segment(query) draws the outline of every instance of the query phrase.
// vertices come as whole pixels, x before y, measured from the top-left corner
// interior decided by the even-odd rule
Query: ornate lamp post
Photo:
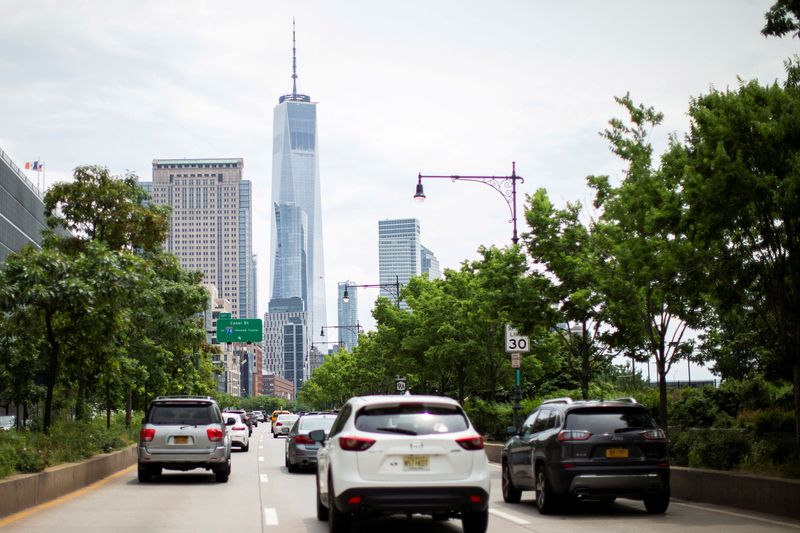
[[[512,172],[510,176],[466,176],[452,175],[448,176],[440,175],[426,175],[418,174],[418,182],[414,199],[418,202],[423,202],[426,197],[424,193],[422,182],[423,179],[449,179],[452,181],[469,181],[483,183],[500,193],[503,198],[506,202],[509,208],[511,216],[510,221],[513,225],[512,243],[516,245],[518,241],[517,228],[516,193],[516,182],[525,182],[522,177],[516,175],[515,166],[515,162],[512,162]]]

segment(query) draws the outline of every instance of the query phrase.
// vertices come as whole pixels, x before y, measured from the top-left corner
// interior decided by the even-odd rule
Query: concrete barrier
[[[672,497],[685,500],[707,503],[795,518],[800,518],[800,480],[767,477],[720,471],[680,467],[672,466],[671,471],[670,488]],[[503,444],[493,443],[485,443],[485,451],[490,462],[500,463]]]
[[[39,473],[14,475],[0,480],[0,518],[49,501],[89,485],[125,468],[137,462],[136,444],[122,450],[99,455],[80,463],[68,463],[50,467]]]

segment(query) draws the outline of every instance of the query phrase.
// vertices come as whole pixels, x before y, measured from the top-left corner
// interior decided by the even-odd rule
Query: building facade
[[[263,376],[262,387],[262,394],[268,396],[283,398],[290,400],[294,400],[294,394],[293,383],[279,375],[272,373],[268,373]]]
[[[241,158],[227,159],[153,159],[153,181],[140,183],[150,194],[154,203],[171,206],[172,213],[165,249],[178,257],[183,268],[202,272],[206,281],[215,285],[220,297],[231,301],[233,318],[255,318],[257,297],[253,281],[252,226],[252,187],[249,181],[242,180],[243,162]]]
[[[309,96],[297,92],[296,56],[293,41],[293,92],[280,97],[273,116],[273,154],[271,204],[271,250],[270,261],[271,301],[298,297],[302,300],[310,334],[307,338],[306,352],[310,349],[312,340],[319,341],[319,332],[326,323],[326,310],[319,168],[316,103],[312,102]]]
[[[27,244],[31,244],[40,248],[42,230],[46,229],[44,217],[44,206],[41,194],[38,189],[22,172],[6,153],[0,148],[0,264],[4,263],[7,256],[18,251]]]
[[[338,283],[337,313],[338,321],[338,333],[339,345],[352,352],[358,341],[358,328],[354,327],[359,323],[358,310],[358,289],[353,281],[348,281]],[[345,303],[344,296],[345,287],[347,287],[348,298]]]
[[[269,310],[264,316],[264,348],[266,364],[263,372],[269,374],[279,374],[293,383],[295,393],[299,390],[307,376],[307,360],[310,347],[307,314],[304,309],[302,300],[298,297],[283,299],[272,299],[269,303]]]
[[[421,274],[428,274],[428,279],[437,279],[441,277],[441,272],[438,259],[436,257],[433,252],[423,245],[420,246],[421,252]]]
[[[412,218],[408,219],[389,219],[379,221],[379,276],[381,287],[381,294],[397,304],[397,284],[402,287],[407,284],[411,277],[421,273],[420,225],[418,219]],[[400,302],[401,307],[406,308],[404,303]]]

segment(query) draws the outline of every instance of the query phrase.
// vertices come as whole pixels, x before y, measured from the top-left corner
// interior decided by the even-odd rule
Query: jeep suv
[[[159,397],[151,402],[141,428],[138,449],[138,478],[140,482],[149,482],[154,475],[160,475],[163,469],[185,471],[200,468],[213,471],[218,482],[227,482],[231,471],[231,440],[216,401],[209,397],[181,396]]]
[[[561,510],[568,501],[588,499],[612,502],[617,497],[641,499],[649,513],[664,513],[668,507],[670,498],[669,483],[670,474],[665,433],[657,426],[645,407],[628,398],[611,401],[573,401],[569,397],[545,401],[532,411],[519,432],[509,427],[512,434],[502,450],[502,492],[505,503],[519,503],[522,490],[536,490],[536,504],[540,513],[549,514]]]

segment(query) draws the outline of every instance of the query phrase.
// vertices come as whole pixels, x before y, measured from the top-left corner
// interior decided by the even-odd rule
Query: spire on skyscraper
[[[279,103],[282,103],[287,100],[293,101],[310,102],[310,96],[297,93],[297,79],[296,46],[296,38],[295,21],[293,18],[292,47],[292,93],[290,94],[284,95],[279,98]]]

